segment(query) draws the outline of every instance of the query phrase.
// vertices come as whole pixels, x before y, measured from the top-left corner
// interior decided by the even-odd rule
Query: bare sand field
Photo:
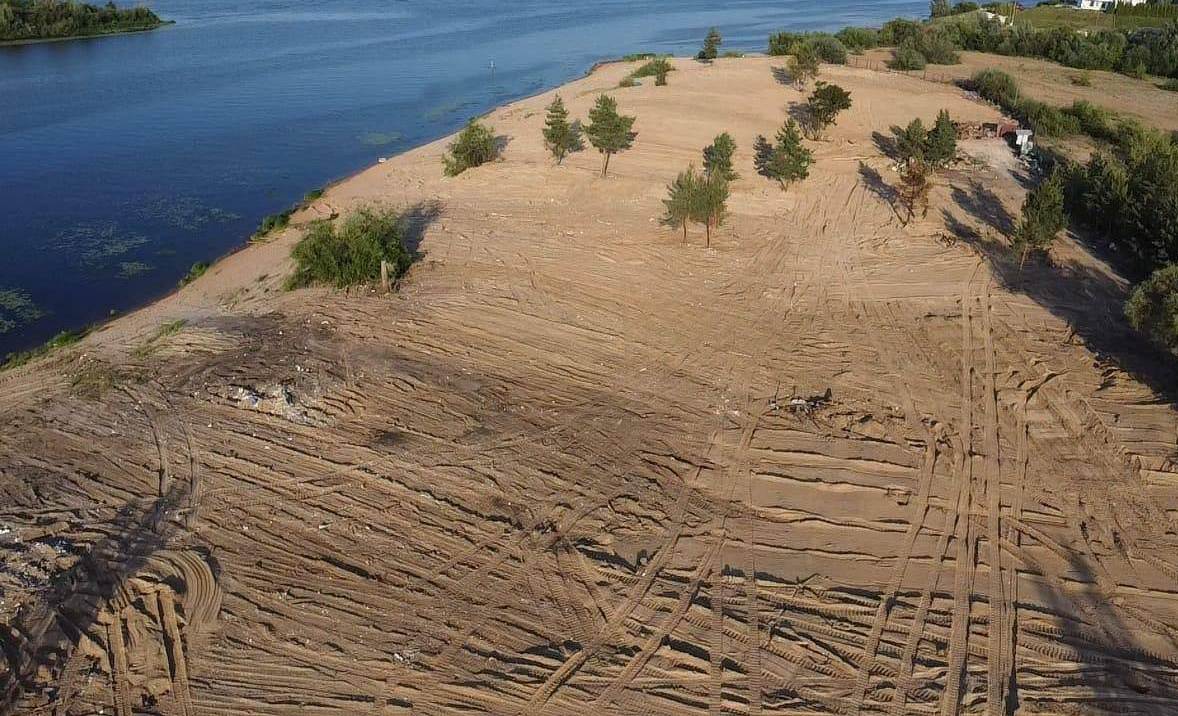
[[[960,52],[961,62],[956,65],[928,65],[928,74],[946,78],[966,79],[982,69],[993,68],[1007,72],[1016,78],[1022,91],[1032,98],[1055,105],[1069,105],[1079,99],[1140,119],[1146,124],[1167,131],[1178,131],[1178,92],[1160,89],[1160,78],[1135,79],[1119,73],[1104,71],[1086,71],[1067,67],[1051,61],[1024,57],[1013,57],[977,52]],[[891,49],[877,49],[865,53],[865,59],[886,64],[892,57]],[[1086,86],[1076,84],[1073,79],[1085,76],[1090,84]]]
[[[678,59],[668,87],[615,88],[629,67],[610,64],[559,91],[579,118],[603,90],[638,119],[636,148],[616,157],[605,180],[592,150],[553,167],[539,137],[549,93],[499,109],[487,118],[507,143],[503,161],[444,179],[441,141],[387,161],[333,188],[295,222],[373,202],[404,208],[421,258],[395,294],[279,289],[299,227],[228,258],[191,286],[38,363],[0,374],[0,620],[5,626],[7,711],[49,714],[884,714],[1171,714],[1178,703],[1177,413],[1165,397],[1174,376],[1126,332],[1119,314],[1125,284],[1069,238],[1048,265],[1011,266],[998,237],[1012,225],[1028,179],[1001,144],[974,142],[964,148],[979,159],[939,175],[929,215],[903,228],[892,206],[897,178],[872,134],[946,107],[958,119],[992,119],[995,112],[948,85],[836,66],[822,76],[851,90],[854,106],[820,143],[810,179],[784,192],[752,171],[753,137],[772,134],[803,94],[776,81],[767,57],[704,64]],[[708,248],[658,224],[666,184],[723,130],[740,144],[729,219]]]

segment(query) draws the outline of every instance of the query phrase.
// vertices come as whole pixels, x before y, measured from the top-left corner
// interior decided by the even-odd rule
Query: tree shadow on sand
[[[1178,689],[1168,677],[1176,665],[1155,652],[1156,647],[1147,646],[1141,635],[1144,631],[1175,646],[1173,637],[1144,622],[1127,623],[1125,616],[1134,613],[1117,608],[1110,595],[1100,588],[1096,571],[1081,553],[1067,549],[1068,581],[1077,586],[1063,593],[1061,580],[1043,580],[1039,587],[1043,607],[1035,608],[1030,601],[1017,607],[1026,617],[1049,620],[1060,632],[1057,640],[1075,647],[1082,668],[1073,670],[1056,685],[1048,685],[1020,692],[1016,670],[1007,686],[1006,713],[1019,713],[1022,707],[1037,713],[1040,708],[1057,706],[1060,686],[1069,686],[1072,700],[1083,708],[1094,708],[1093,713],[1129,707],[1121,713],[1170,713],[1169,706],[1178,701]],[[1013,635],[1017,651],[1019,637],[1027,633],[1017,629]],[[1162,706],[1155,710],[1148,706],[1149,701]],[[1073,515],[1072,519],[1080,519],[1080,530],[1084,529],[1083,519]]]
[[[988,261],[996,278],[1006,290],[1027,296],[1070,326],[1073,335],[1091,350],[1100,362],[1116,365],[1172,403],[1178,396],[1178,376],[1172,356],[1165,355],[1129,326],[1123,314],[1123,306],[1127,296],[1127,286],[1108,273],[1094,266],[1071,260],[1063,261],[1029,260],[1021,265],[1004,241],[992,235],[984,236],[947,208],[943,213],[947,228],[960,240],[972,246]],[[957,188],[952,192],[958,206],[974,218],[1004,234],[1013,230],[1014,219],[994,194],[979,186],[973,186],[968,192]]]
[[[968,188],[964,189],[956,185],[952,188],[951,197],[955,203],[967,213],[1003,235],[1010,235],[1015,231],[1016,219],[1006,208],[999,196],[976,180],[970,180]]]
[[[779,66],[772,66],[771,71],[772,75],[776,82],[784,86],[794,87],[794,81],[792,76],[789,72],[787,68]]]
[[[132,577],[183,528],[176,512],[186,503],[191,486],[186,482],[177,482],[165,495],[148,502],[139,501],[122,506],[108,524],[94,526],[92,530],[104,532],[105,536],[83,553],[74,565],[53,577],[48,587],[22,608],[14,619],[0,627],[0,644],[3,648],[7,669],[0,677],[0,714],[13,714],[23,695],[35,692],[50,674],[55,682],[60,680],[62,670],[80,640],[96,622],[108,602],[124,589],[128,579]]]
[[[436,199],[430,199],[418,203],[401,212],[400,217],[402,232],[402,243],[416,261],[425,255],[419,249],[427,229],[440,218],[445,208],[444,204]]]
[[[901,218],[896,206],[899,196],[898,191],[884,180],[880,172],[860,160],[858,168],[859,181],[871,193],[888,205],[897,218]]]

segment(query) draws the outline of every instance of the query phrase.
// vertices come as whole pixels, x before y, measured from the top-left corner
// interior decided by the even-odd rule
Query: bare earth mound
[[[1133,340],[1119,332],[1120,282],[1073,244],[1057,252],[1055,267],[1008,267],[993,244],[1021,199],[1020,175],[991,144],[971,148],[993,162],[941,175],[928,218],[902,229],[889,203],[896,179],[871,134],[947,107],[957,119],[993,119],[993,111],[947,86],[851,68],[824,68],[824,78],[850,89],[855,105],[816,149],[812,177],[785,193],[752,172],[752,138],[772,134],[802,94],[775,81],[768,58],[679,62],[668,86],[613,90],[628,68],[614,64],[560,90],[574,115],[584,117],[599,90],[613,91],[623,112],[637,115],[638,143],[598,178],[599,156],[585,151],[554,168],[540,144],[546,94],[496,111],[489,120],[507,142],[504,161],[443,179],[440,142],[384,163],[333,189],[301,218],[377,201],[409,209],[422,259],[397,295],[278,290],[297,231],[229,258],[187,289],[38,364],[0,375],[0,512],[6,700],[14,713],[308,714],[1070,713],[1173,713],[1178,696],[1175,410],[1155,393],[1167,378],[1146,360],[1112,353]],[[658,225],[665,184],[722,130],[740,144],[730,218],[708,249]]]

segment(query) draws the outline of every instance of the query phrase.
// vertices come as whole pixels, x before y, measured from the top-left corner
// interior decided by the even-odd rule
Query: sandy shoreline
[[[10,538],[0,573],[0,619],[23,636],[10,667],[23,675],[14,708],[183,714],[525,713],[1003,713],[1012,697],[1029,713],[1124,706],[1162,715],[1178,696],[1178,609],[1172,587],[1178,568],[1178,417],[1142,372],[1128,373],[1100,351],[1120,335],[1118,279],[1069,239],[1054,252],[1056,264],[1010,272],[999,236],[1018,210],[1027,178],[1004,145],[980,140],[963,145],[975,160],[938,174],[929,215],[902,227],[892,206],[897,179],[878,135],[917,116],[989,121],[998,114],[954,87],[847,67],[824,67],[822,78],[850,89],[854,105],[819,143],[810,177],[785,192],[753,172],[752,139],[773,133],[806,96],[774,76],[780,58],[750,57],[706,65],[679,59],[666,87],[616,87],[630,67],[610,64],[564,86],[494,109],[485,119],[508,141],[502,160],[447,179],[440,160],[450,136],[413,149],[335,184],[296,223],[378,202],[416,217],[411,241],[423,254],[396,294],[281,289],[299,226],[226,257],[195,282],[45,360],[0,376],[0,526]],[[738,142],[729,217],[706,250],[699,227],[683,238],[659,223],[667,183],[724,130]],[[591,149],[554,167],[540,139],[545,106],[558,91],[578,119],[604,91],[637,118],[635,148],[611,160],[608,180]]]

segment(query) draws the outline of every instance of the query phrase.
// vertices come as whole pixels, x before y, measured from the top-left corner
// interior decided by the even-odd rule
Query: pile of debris
[[[976,139],[985,139],[1002,138],[1019,129],[1021,125],[1018,121],[1004,116],[999,122],[954,121],[953,124],[956,131],[956,135],[959,140]]]

